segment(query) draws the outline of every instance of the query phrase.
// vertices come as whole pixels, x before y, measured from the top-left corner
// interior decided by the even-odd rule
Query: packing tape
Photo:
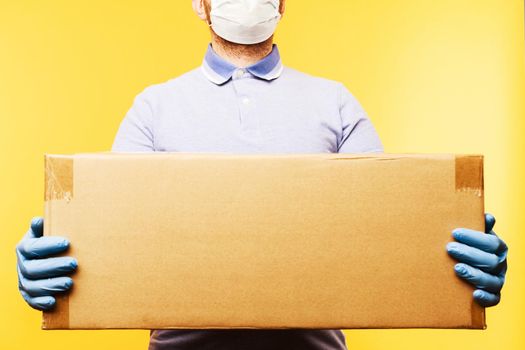
[[[455,183],[456,191],[467,192],[475,192],[479,197],[483,196],[484,189],[483,170],[483,156],[474,156],[458,155],[455,159]]]
[[[73,158],[69,157],[53,156],[46,155],[45,160],[45,191],[44,196],[45,201],[60,200],[64,199],[68,201],[72,199],[74,194],[73,187]],[[56,296],[56,302],[55,307],[52,311],[44,312],[42,324],[43,329],[69,329],[69,294],[60,294]]]
[[[55,308],[51,311],[44,311],[43,316],[42,329],[66,329],[70,328],[69,321],[69,298],[68,294],[55,295],[56,301]]]
[[[69,200],[73,198],[73,159],[71,158],[45,156],[45,201],[65,199]]]
[[[484,196],[483,156],[478,155],[474,156],[458,155],[455,159],[455,183],[456,191],[461,192],[468,192],[473,193],[480,197]],[[479,329],[486,329],[485,309],[472,300],[471,310],[472,324],[475,327]]]
[[[485,308],[481,306],[473,299],[472,300],[471,312],[472,318],[472,326],[476,327],[478,329],[486,329],[486,327]]]

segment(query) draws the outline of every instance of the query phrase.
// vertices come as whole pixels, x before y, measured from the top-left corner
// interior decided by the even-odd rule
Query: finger
[[[478,231],[462,228],[453,230],[453,236],[457,241],[465,244],[482,250],[489,253],[493,253],[497,254],[504,251],[506,249],[506,245],[495,235],[489,235],[485,233]]]
[[[500,263],[500,259],[497,255],[485,252],[479,249],[461,243],[455,242],[451,242],[447,244],[447,250],[449,254],[454,258],[459,261],[467,264],[481,269],[487,272],[489,272],[497,269]]]
[[[31,220],[30,228],[34,238],[42,237],[43,235],[43,231],[44,219],[41,217],[36,217]]]
[[[51,296],[60,292],[64,292],[69,290],[73,285],[73,280],[68,277],[61,277],[45,279],[35,280],[30,280],[22,277],[20,281],[20,287],[32,297]]]
[[[37,258],[42,258],[47,257],[54,254],[60,253],[67,250],[69,246],[69,241],[63,237],[55,236],[48,236],[50,237],[31,238],[27,238],[21,241],[17,248],[23,256],[30,259]]]
[[[25,301],[33,308],[42,311],[47,311],[52,309],[55,305],[56,301],[54,297],[50,296],[36,297],[32,297],[26,292],[22,290],[20,290],[20,292]]]
[[[473,292],[473,296],[477,303],[482,306],[485,307],[489,307],[497,305],[500,301],[500,294],[496,294],[492,293],[479,289],[478,289]]]
[[[485,233],[490,233],[493,229],[495,225],[496,221],[495,217],[491,214],[490,213],[486,213],[485,216]]]
[[[20,263],[20,269],[23,276],[27,278],[34,279],[48,278],[61,276],[73,272],[78,266],[76,259],[69,257],[58,257],[54,258],[26,260]]]
[[[503,279],[497,276],[490,274],[466,264],[460,263],[456,264],[454,268],[457,276],[465,280],[477,288],[494,293],[498,293],[501,291],[504,282]]]

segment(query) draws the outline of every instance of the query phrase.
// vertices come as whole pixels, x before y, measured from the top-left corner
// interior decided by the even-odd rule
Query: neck
[[[272,52],[273,36],[261,43],[250,45],[237,44],[226,40],[218,36],[212,30],[212,37],[211,41],[212,47],[217,54],[220,57],[239,68],[243,68],[252,65],[256,63]]]

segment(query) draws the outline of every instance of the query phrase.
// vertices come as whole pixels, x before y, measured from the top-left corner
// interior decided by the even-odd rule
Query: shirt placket
[[[255,114],[256,102],[256,97],[251,88],[255,82],[251,74],[244,69],[240,68],[235,71],[232,76],[232,82],[236,97],[239,113],[239,123],[241,132],[250,136],[257,136],[259,132],[259,122],[256,112]]]

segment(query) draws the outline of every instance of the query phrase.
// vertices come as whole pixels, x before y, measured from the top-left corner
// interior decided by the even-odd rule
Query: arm
[[[153,152],[155,149],[154,145],[153,122],[153,113],[151,105],[146,96],[146,90],[136,97],[132,106],[121,123],[113,144],[112,151],[115,152]]]
[[[379,153],[383,152],[383,146],[372,123],[364,110],[355,97],[341,84],[340,91],[340,113],[342,125],[342,137],[339,143],[338,153],[371,153],[375,152]]]
[[[508,248],[504,241],[499,238],[493,230],[495,219],[492,215],[486,213],[485,218],[486,225],[485,232],[480,232],[463,228],[459,228],[453,231],[453,236],[457,242],[447,244],[447,252],[458,261],[454,268],[457,276],[475,287],[473,297],[477,303],[485,307],[495,306],[499,303],[507,269],[507,258]],[[383,147],[372,124],[357,100],[342,86],[341,101],[341,115],[343,126],[343,137],[339,147],[339,153],[383,152]]]
[[[78,264],[75,258],[70,257],[54,256],[65,251],[69,248],[69,242],[66,238],[54,236],[50,237],[43,237],[43,218],[38,217],[32,220],[29,230],[16,247],[18,281],[19,291],[26,302],[32,307],[39,310],[50,310],[56,305],[55,294],[69,291],[73,285],[73,279],[67,275],[75,271]],[[152,115],[150,106],[142,93],[137,98],[121,124],[113,145],[113,151],[122,152],[149,152],[154,151],[152,122]]]

